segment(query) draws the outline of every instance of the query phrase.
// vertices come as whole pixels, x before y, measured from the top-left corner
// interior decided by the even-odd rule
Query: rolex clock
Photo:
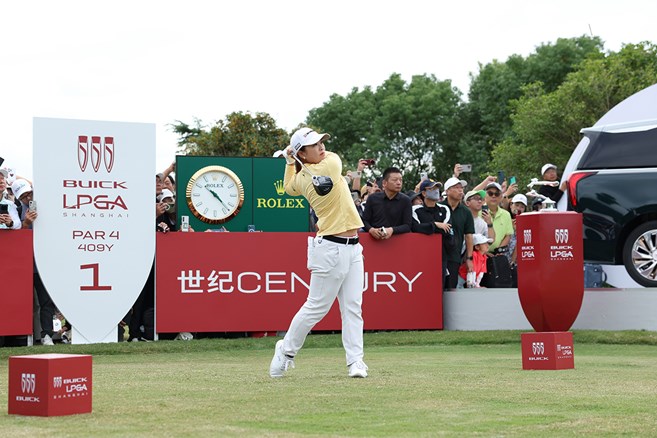
[[[235,173],[223,166],[211,165],[202,168],[193,174],[187,185],[186,198],[188,206],[192,214],[201,221],[210,224],[222,224],[234,218],[239,212],[244,202],[244,191],[242,183]]]

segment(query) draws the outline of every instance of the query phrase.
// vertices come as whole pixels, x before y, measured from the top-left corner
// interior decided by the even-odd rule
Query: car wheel
[[[649,221],[639,226],[630,233],[624,244],[623,251],[623,262],[628,273],[636,282],[645,287],[657,287],[657,221]]]

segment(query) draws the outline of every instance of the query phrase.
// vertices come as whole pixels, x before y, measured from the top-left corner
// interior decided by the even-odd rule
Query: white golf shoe
[[[284,354],[283,346],[284,340],[278,340],[275,346],[275,352],[270,365],[270,376],[273,378],[283,377],[284,374],[288,369],[295,368],[295,364],[293,359],[289,357]]]
[[[356,378],[364,378],[368,376],[367,372],[368,368],[366,364],[361,360],[359,360],[349,365],[349,369],[348,373],[349,377]]]
[[[51,336],[50,336],[46,334],[46,335],[43,336],[41,340],[42,345],[51,346],[55,345],[52,339]]]

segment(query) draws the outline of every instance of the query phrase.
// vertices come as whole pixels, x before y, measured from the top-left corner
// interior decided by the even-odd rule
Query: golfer
[[[294,357],[302,347],[309,332],[328,312],[337,297],[340,306],[342,321],[342,337],[349,377],[367,377],[367,367],[363,361],[363,321],[361,308],[364,279],[364,265],[362,251],[357,232],[363,225],[352,198],[347,183],[341,174],[342,166],[340,158],[334,153],[326,151],[324,141],[331,137],[327,134],[320,134],[309,128],[301,128],[294,133],[284,155],[287,163],[284,178],[285,191],[292,196],[304,195],[317,215],[317,236],[308,238],[308,255],[307,266],[311,273],[309,292],[307,300],[294,317],[284,338],[276,343],[274,356],[270,366],[270,377],[282,377],[287,370],[294,367]]]

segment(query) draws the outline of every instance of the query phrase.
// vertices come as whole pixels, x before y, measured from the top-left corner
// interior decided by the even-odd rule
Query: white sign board
[[[138,297],[151,269],[155,251],[155,184],[155,124],[150,124],[34,118],[34,194],[38,217],[34,224],[34,251],[37,268],[45,286],[56,306],[74,327],[73,343],[117,342],[116,327]]]

